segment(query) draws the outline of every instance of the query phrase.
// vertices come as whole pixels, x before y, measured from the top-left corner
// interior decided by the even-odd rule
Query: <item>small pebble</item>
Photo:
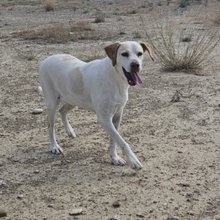
[[[7,216],[7,212],[5,208],[1,206],[0,207],[0,217],[4,217]]]
[[[24,196],[21,194],[17,196],[18,199],[22,199]]]
[[[13,161],[15,162],[19,162],[20,159],[18,158],[14,158]]]
[[[41,109],[35,108],[37,109],[33,109],[32,114],[41,114],[43,111],[43,109]]]
[[[116,208],[120,207],[120,204],[118,200],[116,201],[111,205]]]
[[[2,180],[0,180],[0,187],[2,187],[6,186],[6,183]]]
[[[42,93],[42,89],[39,85],[38,90],[39,91],[37,92]]]
[[[182,182],[178,184],[181,186],[186,187],[190,187],[190,184],[186,182]]]
[[[135,215],[140,218],[144,218],[146,216],[142,215],[144,214],[138,213]]]
[[[180,220],[180,217],[176,216],[171,216],[173,217],[169,217],[168,220]]]
[[[82,208],[80,208],[76,209],[70,210],[72,211],[68,214],[72,216],[74,215],[77,215],[82,214]]]

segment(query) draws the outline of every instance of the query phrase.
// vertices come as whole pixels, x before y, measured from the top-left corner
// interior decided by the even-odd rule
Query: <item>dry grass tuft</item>
[[[98,11],[95,16],[95,20],[94,23],[100,23],[105,22],[105,19],[106,15],[102,12]]]
[[[209,17],[212,22],[216,25],[220,25],[220,3],[217,3],[213,5],[215,6],[211,8],[209,12]]]
[[[86,62],[89,62],[96,59],[100,59],[104,57],[103,50],[101,50],[98,48],[92,48],[89,52],[89,53],[87,52],[86,54],[82,55],[82,60]]]
[[[44,7],[46,11],[54,11],[55,10],[56,0],[44,0],[43,3]]]
[[[64,43],[68,41],[69,39],[69,30],[66,26],[59,22],[53,22],[47,26],[36,30],[27,30],[13,33],[14,37],[20,37],[26,40],[45,40],[50,43]]]
[[[84,40],[98,40],[103,39],[101,40],[111,39],[118,35],[117,34],[117,33],[109,29],[105,29],[96,31],[92,28],[91,23],[89,20],[83,20],[79,21],[76,22],[72,21],[71,21],[66,25],[59,22],[53,22],[48,25],[49,26],[42,27],[36,30],[26,30],[18,32],[14,32],[12,36],[22,38],[26,40],[37,40],[46,41],[49,43],[65,43],[69,41]]]
[[[214,49],[220,40],[219,35],[217,28],[211,27],[206,27],[202,24],[196,24],[184,16],[178,19],[174,19],[168,16],[166,19],[156,19],[154,23],[151,23],[151,26],[146,28],[145,32],[146,36],[148,42],[151,43],[155,51],[157,57],[163,65],[164,70],[173,71],[183,70],[186,71],[193,71],[196,73],[209,63],[212,58],[212,53]],[[141,22],[144,24],[143,17]]]
[[[39,36],[41,36],[48,41],[50,41],[52,43],[64,43],[68,41],[69,37],[69,31],[67,27],[61,23],[60,22],[56,22],[51,24],[47,27],[46,27],[39,31]]]
[[[92,28],[91,24],[89,20],[81,20],[79,21],[70,21],[69,23],[70,31],[91,31],[92,29]]]

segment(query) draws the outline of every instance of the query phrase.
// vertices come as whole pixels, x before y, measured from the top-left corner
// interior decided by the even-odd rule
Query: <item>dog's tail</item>
[[[38,92],[42,95],[43,95],[43,91],[41,86],[38,87]]]

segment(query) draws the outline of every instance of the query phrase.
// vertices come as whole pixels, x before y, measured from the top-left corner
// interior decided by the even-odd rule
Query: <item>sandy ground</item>
[[[58,115],[56,125],[57,139],[64,150],[64,155],[57,156],[50,153],[45,109],[43,99],[38,93],[38,68],[41,61],[49,55],[63,52],[72,54],[82,59],[86,59],[91,56],[94,50],[104,56],[103,47],[117,40],[131,40],[144,41],[143,35],[137,38],[138,27],[138,13],[123,13],[123,9],[130,10],[135,5],[130,1],[90,1],[73,4],[67,3],[59,4],[54,12],[46,12],[40,1],[7,1],[2,2],[0,18],[0,46],[1,52],[0,63],[0,204],[9,214],[1,219],[13,220],[38,219],[52,220],[63,219],[101,220],[118,219],[124,220],[141,219],[168,219],[179,220],[220,219],[220,152],[219,148],[220,136],[220,66],[216,63],[201,75],[188,74],[181,72],[161,72],[161,65],[157,60],[154,64],[146,54],[142,74],[144,86],[130,88],[130,97],[125,109],[120,132],[139,158],[143,165],[143,169],[136,173],[127,166],[119,167],[111,165],[108,154],[109,138],[98,123],[93,113],[78,109],[73,110],[68,116],[78,136],[74,139],[67,138]],[[34,30],[46,25],[52,21],[68,22],[74,20],[87,19],[93,22],[97,9],[108,14],[103,23],[92,23],[92,27],[97,31],[107,30],[112,36],[100,36],[100,39],[91,39],[68,41],[64,43],[50,43],[45,40],[33,39],[25,39],[15,34],[27,30]],[[174,103],[170,101],[177,90],[181,91],[182,95],[179,101]],[[30,114],[34,108],[44,108],[43,114],[37,115]],[[139,13],[143,13],[149,9],[142,7]],[[143,7],[144,1],[138,1]],[[73,214],[78,210],[78,215]]]

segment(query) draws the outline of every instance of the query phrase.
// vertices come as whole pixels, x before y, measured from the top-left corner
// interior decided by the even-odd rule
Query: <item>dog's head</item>
[[[142,66],[143,53],[146,51],[148,52],[152,60],[154,61],[153,54],[153,50],[151,45],[146,43],[140,43],[131,41],[121,42],[117,42],[106,47],[105,46],[105,51],[108,56],[112,61],[112,65],[118,68],[121,68],[121,71],[126,78],[127,78],[128,84],[132,86],[137,85],[141,85],[142,81],[139,73],[141,72]]]

